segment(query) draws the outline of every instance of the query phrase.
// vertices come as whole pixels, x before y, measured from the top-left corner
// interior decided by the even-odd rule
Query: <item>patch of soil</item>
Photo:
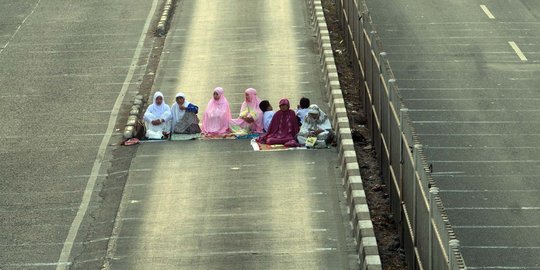
[[[393,217],[389,200],[389,191],[381,177],[380,168],[376,158],[377,153],[371,143],[370,132],[366,127],[367,122],[360,93],[360,87],[355,78],[344,39],[344,32],[339,22],[336,7],[332,0],[322,0],[323,7],[332,45],[341,87],[345,101],[359,165],[373,224],[383,268],[388,270],[407,269],[404,252],[400,245],[400,240],[396,224]]]

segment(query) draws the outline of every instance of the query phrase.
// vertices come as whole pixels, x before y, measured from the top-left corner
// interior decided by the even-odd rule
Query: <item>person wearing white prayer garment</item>
[[[334,136],[330,120],[326,114],[315,104],[314,104],[309,107],[308,112],[304,119],[303,123],[297,136],[297,140],[301,145],[305,145],[309,148],[325,148],[333,142]]]
[[[149,139],[166,139],[169,137],[171,128],[171,121],[172,117],[170,107],[164,103],[163,99],[163,94],[158,90],[153,97],[153,103],[149,106],[144,114],[144,118],[146,130],[145,137]]]
[[[184,93],[178,93],[175,97],[175,103],[171,105],[172,121],[172,132],[178,134],[194,134],[201,133],[201,129],[199,125],[199,120],[197,116],[198,110],[198,106],[186,100]]]

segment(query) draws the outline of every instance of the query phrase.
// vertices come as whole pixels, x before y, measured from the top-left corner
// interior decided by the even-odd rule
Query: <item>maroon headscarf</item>
[[[269,144],[284,144],[290,141],[294,141],[296,136],[299,131],[298,121],[296,115],[294,111],[290,109],[286,111],[279,110],[274,114],[267,133],[261,137],[260,136],[259,142]],[[289,101],[286,99],[281,99],[278,105],[289,105]]]

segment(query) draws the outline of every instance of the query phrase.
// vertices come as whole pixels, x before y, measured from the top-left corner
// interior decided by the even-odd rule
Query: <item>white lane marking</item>
[[[158,0],[153,0],[151,8],[147,17],[137,45],[136,49],[132,58],[130,67],[127,74],[120,92],[116,100],[110,117],[105,135],[102,140],[95,160],[92,169],[91,174],[88,180],[81,202],[80,206],[72,223],[61,252],[56,270],[63,270],[68,268],[71,252],[78,232],[83,219],[89,207],[90,200],[95,187],[96,180],[98,179],[99,172],[104,159],[106,150],[113,133],[118,114],[123,101],[131,81],[132,81],[137,64],[140,58],[146,36],[153,16],[157,8]]]
[[[261,216],[266,216],[269,214],[265,212],[261,213],[233,213],[213,214],[202,214],[192,215],[192,217],[240,217]],[[140,217],[125,217],[123,218],[118,218],[119,220],[124,221],[143,221],[147,219]],[[319,214],[322,213],[326,213],[326,211],[324,210],[313,210],[315,211],[310,211],[311,213],[315,213]],[[284,212],[288,212],[284,210],[285,211],[281,211],[278,213]]]
[[[468,265],[467,269],[473,270],[478,269],[482,270],[491,269],[495,269],[512,270],[516,270],[535,269],[540,269],[540,267],[534,267],[536,266],[531,267],[523,266],[514,266],[516,267],[508,266],[491,266],[473,267],[469,267]]]
[[[489,19],[495,19],[495,17],[490,11],[487,7],[486,5],[480,5],[481,10],[482,9]]]
[[[531,123],[539,123],[540,121],[540,120],[536,121],[412,121],[413,123],[424,124],[512,124]]]
[[[317,248],[314,250],[319,251],[329,251],[338,250],[335,248],[331,248],[328,247],[324,248]]]
[[[513,134],[507,134],[495,133],[491,134],[487,133],[479,133],[477,134],[473,133],[469,134],[463,133],[443,134],[420,133],[419,133],[418,134],[418,135],[427,136],[442,136],[453,137],[472,136],[510,136],[514,137],[517,135]],[[521,133],[519,136],[540,136],[540,134]]]
[[[64,42],[66,43],[60,42],[50,42],[46,43],[32,42],[19,42],[10,46],[16,47],[31,46],[31,47],[44,46],[60,46],[64,47],[70,45],[86,45],[84,46],[93,45],[106,45],[110,46],[112,44],[130,43],[133,41],[127,40],[113,40],[115,41],[99,42],[100,41],[92,42]]]
[[[111,50],[102,49],[88,50],[35,50],[27,51],[27,53],[38,54],[51,54],[70,53],[103,53],[116,52],[123,51],[121,52],[128,51],[133,51],[136,49],[128,48],[117,48],[119,49]]]
[[[416,112],[511,112],[509,113],[517,112],[515,113],[524,112],[539,112],[540,110],[538,109],[408,109],[409,112],[413,111]]]
[[[450,175],[459,174],[463,174],[466,172],[462,171],[451,171],[447,172],[432,172],[431,175]]]
[[[513,100],[511,101],[529,100],[533,100],[537,101],[540,100],[540,98],[528,98],[522,97],[524,98],[416,98],[406,99],[409,101],[478,101],[482,100],[489,101],[508,101]]]
[[[123,85],[126,83],[97,83],[94,85]],[[141,83],[135,82],[131,83],[128,84],[132,85],[138,85]]]
[[[19,99],[23,99],[33,97],[42,97],[46,95],[36,94],[29,95],[21,94],[16,94],[14,95],[1,95],[0,98],[3,99],[10,98]]]
[[[20,135],[14,136],[8,136],[2,138],[6,139],[13,139],[30,138],[28,137],[37,138],[49,138],[52,136],[49,134],[45,135],[35,135],[29,136],[25,135],[21,136]],[[87,137],[102,136],[107,135],[104,133],[102,134],[73,134],[69,136],[76,137]],[[113,135],[122,135],[122,133],[120,133],[116,132],[118,133],[113,133]]]
[[[540,246],[459,246],[462,248],[466,248],[483,249],[540,249]]]
[[[322,248],[310,250],[311,249],[300,250],[296,250],[292,251],[290,250],[272,251],[267,249],[265,250],[249,250],[227,251],[203,252],[198,252],[191,254],[186,254],[186,252],[180,252],[182,251],[179,247],[178,249],[180,256],[218,256],[227,255],[250,254],[281,254],[290,255],[291,253],[298,254],[305,254],[318,252],[325,251],[331,251],[338,250],[335,248]],[[120,260],[126,257],[114,257],[113,260]]]
[[[518,56],[519,57],[521,61],[526,61],[528,60],[521,50],[514,41],[508,41],[509,44]]]
[[[138,34],[135,34],[122,32],[120,33],[98,33],[80,34],[63,34],[59,36],[66,37],[86,37],[105,36],[109,36],[113,37],[122,36],[135,36]]]
[[[4,45],[4,46],[0,48],[0,57],[2,53],[5,50],[9,44],[17,34],[30,16],[34,13],[41,1],[42,0],[38,0],[36,4],[34,6],[31,11],[23,20],[16,29],[14,33],[12,34]]]
[[[540,160],[431,160],[428,162],[433,163],[540,163]]]
[[[540,210],[540,207],[445,207],[446,210]]]
[[[256,27],[221,27],[215,26],[217,27],[212,27],[211,29],[217,32],[221,32],[223,30],[255,30],[258,28]],[[188,30],[188,29],[187,29],[180,28],[175,30],[172,32],[184,32]]]
[[[540,225],[465,225],[461,226],[457,225],[459,226],[452,226],[453,228],[472,229],[504,229],[533,228],[540,228]]]
[[[0,247],[29,247],[46,246],[62,246],[63,244],[64,243],[46,242],[40,242],[38,243],[31,243],[13,244],[0,244]],[[81,244],[81,242],[77,242],[77,244]]]
[[[61,267],[67,269],[71,264],[71,262],[67,262],[69,263],[22,263],[10,264],[0,265],[0,267],[37,267],[54,266]]]
[[[537,89],[531,88],[513,88],[503,87],[505,88],[497,87],[428,87],[424,88],[420,87],[413,87],[409,88],[405,87],[404,88],[400,88],[400,90],[404,90],[425,91],[475,91],[477,90],[480,91],[484,90],[495,91],[500,91],[502,90],[507,91],[511,90],[512,91],[533,91]],[[522,71],[532,72],[537,70],[527,70],[523,69],[525,70],[513,70],[517,72]]]
[[[12,203],[9,205],[2,205],[3,209],[0,209],[0,213],[19,212],[31,213],[35,212],[50,211],[68,211],[72,212],[77,208],[75,207],[63,207],[53,208],[55,207],[47,208],[36,208],[26,209],[22,210],[16,207],[27,206],[33,206],[32,204],[24,203]],[[7,209],[4,207],[12,207],[11,209]]]
[[[66,74],[48,75],[37,75],[33,77],[36,78],[41,78],[45,79],[50,78],[112,78],[123,77],[123,75],[119,74],[105,74],[107,75],[99,74],[88,74],[90,73],[83,74],[79,74],[73,73],[69,74],[65,73]],[[135,74],[133,75],[141,76],[146,75],[143,73],[139,73],[141,74]]]
[[[446,193],[444,192],[453,193],[498,193],[517,192],[540,192],[540,190],[440,190],[441,193]]]
[[[44,191],[40,192],[36,191],[32,192],[6,192],[0,193],[0,196],[7,196],[11,195],[22,196],[26,195],[29,196],[37,196],[40,194],[68,194],[75,193],[79,193],[83,192],[79,190],[76,190],[72,191]]]
[[[467,178],[501,178],[518,177],[521,179],[525,177],[527,177],[537,179],[538,175],[536,174],[531,175],[523,174],[507,174],[509,175],[503,174],[482,174],[478,175],[470,174],[465,174],[457,176],[456,177],[456,178],[452,180],[458,180],[471,181],[468,179],[464,179]],[[432,175],[434,174],[436,173],[432,173]]]
[[[424,145],[425,148],[434,149],[447,149],[462,150],[481,149],[539,149],[540,147],[540,146],[526,146],[506,147],[502,147],[482,146],[465,146],[459,147],[433,146],[428,146]]]

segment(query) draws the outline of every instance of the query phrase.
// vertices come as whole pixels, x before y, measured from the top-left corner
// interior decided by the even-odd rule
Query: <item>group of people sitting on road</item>
[[[218,137],[255,135],[257,142],[269,145],[281,144],[289,147],[306,146],[310,148],[325,148],[332,142],[334,136],[329,118],[316,104],[310,104],[310,99],[302,97],[296,111],[291,110],[289,99],[281,99],[278,104],[279,110],[274,112],[270,102],[259,98],[255,89],[249,88],[245,90],[244,100],[237,118],[232,118],[229,104],[222,87],[216,87],[203,115],[202,123],[199,127],[198,106],[186,100],[185,94],[178,93],[171,107],[165,104],[163,94],[159,91],[154,94],[153,102],[147,109],[144,115],[146,130],[145,136],[149,139],[167,139],[173,134],[202,134],[207,137]]]

